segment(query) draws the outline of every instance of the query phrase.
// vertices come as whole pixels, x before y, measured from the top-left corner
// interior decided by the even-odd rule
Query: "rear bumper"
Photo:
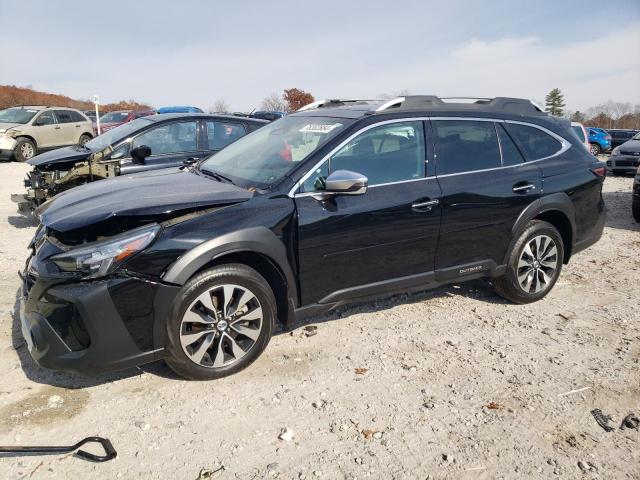
[[[157,360],[163,356],[163,348],[154,345],[154,322],[160,318],[164,321],[167,313],[157,311],[155,299],[160,297],[164,306],[175,297],[176,288],[132,278],[115,278],[76,283],[52,284],[45,279],[35,278],[32,272],[24,277],[20,307],[20,317],[22,332],[32,357],[40,366],[57,370],[87,374],[94,374],[119,370]]]
[[[606,210],[603,208],[602,212],[598,216],[598,218],[594,226],[590,232],[588,236],[573,244],[571,254],[572,256],[577,253],[584,250],[597,242],[602,236],[606,220]]]

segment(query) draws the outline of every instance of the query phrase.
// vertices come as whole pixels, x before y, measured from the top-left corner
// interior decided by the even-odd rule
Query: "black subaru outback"
[[[498,98],[455,103],[431,96],[409,96],[386,102],[333,100],[316,103],[254,132],[188,169],[101,181],[64,192],[38,208],[41,225],[29,247],[31,251],[25,270],[21,314],[23,333],[33,358],[44,367],[87,373],[111,371],[164,358],[178,374],[194,379],[213,379],[234,373],[250,365],[263,351],[277,326],[289,326],[304,315],[326,312],[342,304],[396,292],[419,290],[482,277],[490,278],[498,294],[518,304],[536,301],[548,294],[570,257],[600,239],[605,219],[601,190],[606,171],[573,136],[568,122],[546,115],[526,99]]]

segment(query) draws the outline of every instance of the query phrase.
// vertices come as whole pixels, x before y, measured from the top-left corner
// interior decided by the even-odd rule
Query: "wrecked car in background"
[[[162,114],[142,117],[110,130],[81,146],[76,145],[51,151],[37,156],[27,162],[34,167],[25,180],[27,194],[12,197],[20,206],[21,211],[32,210],[52,196],[76,186],[98,180],[149,170],[188,165],[208,156],[267,123],[263,120],[204,114]]]
[[[21,106],[0,110],[0,160],[14,160],[22,162],[27,161],[41,152],[69,145],[78,144],[82,145],[92,139],[93,135],[91,120],[82,113],[75,109],[64,107],[34,106]]]

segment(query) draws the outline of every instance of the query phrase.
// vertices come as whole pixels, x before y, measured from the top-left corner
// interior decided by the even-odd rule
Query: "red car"
[[[100,133],[102,133],[123,124],[138,118],[155,114],[155,111],[144,111],[122,110],[120,111],[114,111],[106,113],[100,117]],[[95,135],[98,135],[97,123],[93,122],[93,127]]]

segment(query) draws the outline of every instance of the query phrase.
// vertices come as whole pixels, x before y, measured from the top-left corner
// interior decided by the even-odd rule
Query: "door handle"
[[[435,199],[433,200],[424,201],[413,203],[412,205],[412,209],[420,211],[427,212],[431,211],[433,207],[438,205],[439,204],[439,200]]]
[[[525,193],[529,191],[530,190],[535,190],[535,185],[531,184],[526,184],[522,185],[517,185],[512,188],[513,193]]]
[[[62,128],[58,125],[57,125],[53,128],[55,129],[59,129]]]

